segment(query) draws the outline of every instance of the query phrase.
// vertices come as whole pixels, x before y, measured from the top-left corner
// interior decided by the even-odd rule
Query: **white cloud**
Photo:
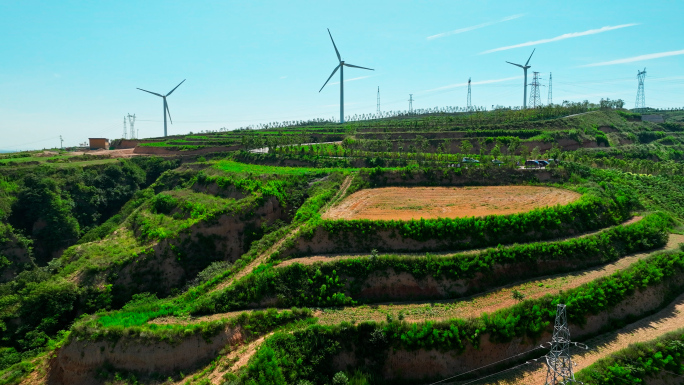
[[[515,14],[517,15],[508,16],[498,21],[488,22],[472,26],[462,28],[451,31],[441,33],[427,37],[427,40],[432,40],[434,39],[448,36],[462,33],[489,26],[499,23],[507,21],[516,19],[525,15],[523,14]]]
[[[471,85],[476,85],[496,83],[504,82],[514,80],[521,79],[523,76],[517,76],[515,77],[504,78],[498,79],[492,79],[480,81],[471,82]],[[468,82],[464,82],[462,83],[458,83],[431,89],[418,92],[419,93],[426,93],[446,90],[456,88],[468,86]]]
[[[672,56],[680,55],[684,55],[684,50],[680,50],[676,51],[672,51],[657,53],[636,56],[634,57],[619,59],[611,61],[588,64],[579,67],[589,67],[604,66],[642,61],[655,59]]]
[[[372,75],[367,75],[369,76],[363,76],[349,79],[345,79],[344,82],[347,83],[347,82],[359,80],[367,78],[372,77]],[[339,84],[339,82],[331,82],[333,83],[328,83],[331,85]]]
[[[609,31],[633,26],[640,25],[637,23],[633,23],[629,24],[626,24],[614,26],[606,26],[598,29],[594,29],[581,32],[568,33],[552,38],[539,40],[508,46],[493,49],[481,52],[480,54],[487,54],[500,51],[542,44],[559,41],[567,39],[602,33]]]

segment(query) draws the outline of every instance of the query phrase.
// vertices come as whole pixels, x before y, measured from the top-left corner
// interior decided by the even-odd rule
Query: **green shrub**
[[[452,319],[447,321],[412,324],[399,322],[385,323],[366,322],[355,325],[344,323],[332,326],[312,325],[305,329],[287,333],[276,333],[265,340],[262,346],[270,348],[274,353],[272,360],[279,363],[283,376],[293,382],[303,379],[323,384],[335,374],[332,363],[332,358],[344,351],[353,352],[357,362],[366,362],[364,370],[381,375],[389,350],[440,350],[454,353],[463,352],[468,344],[478,348],[482,334],[488,334],[492,343],[505,342],[525,336],[536,338],[553,326],[557,304],[566,304],[570,324],[583,325],[589,315],[596,315],[609,310],[631,297],[636,291],[663,284],[662,289],[667,291],[666,300],[679,294],[683,287],[672,284],[684,275],[684,252],[659,254],[643,259],[626,269],[576,288],[538,299],[528,300],[508,308],[470,320]],[[253,359],[248,363],[248,371],[260,364]]]
[[[576,373],[576,380],[588,383],[597,383],[609,385],[620,385],[628,383],[648,383],[648,379],[657,374],[662,374],[666,377],[681,377],[684,372],[683,362],[684,358],[684,330],[680,329],[662,336],[652,341],[635,343],[626,348],[598,361]]]
[[[243,309],[266,298],[276,298],[279,306],[339,306],[353,304],[364,299],[358,298],[362,285],[371,277],[391,271],[398,273],[407,273],[419,280],[427,276],[455,280],[467,280],[479,275],[478,283],[465,293],[448,293],[444,296],[433,294],[425,298],[452,298],[484,290],[523,278],[552,273],[559,271],[539,270],[538,266],[549,261],[562,262],[573,261],[572,269],[582,266],[589,266],[615,260],[628,254],[652,249],[665,245],[668,237],[665,230],[670,224],[670,218],[662,214],[654,214],[628,226],[618,226],[595,235],[548,243],[543,242],[494,248],[475,254],[460,254],[436,257],[416,257],[394,256],[343,259],[332,262],[312,265],[292,264],[281,268],[269,265],[262,265],[229,287],[197,302],[195,312],[199,315]],[[496,266],[513,266],[524,263],[528,268],[520,276],[515,274],[492,275]]]

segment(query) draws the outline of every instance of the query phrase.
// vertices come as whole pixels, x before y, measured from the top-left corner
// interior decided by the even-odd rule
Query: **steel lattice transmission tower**
[[[469,78],[468,83],[467,103],[467,109],[468,111],[472,111],[471,94],[471,78]]]
[[[546,355],[547,367],[546,385],[566,384],[575,382],[573,371],[573,363],[571,359],[570,349],[570,345],[573,344],[570,339],[570,333],[567,322],[566,306],[562,304],[558,304],[550,352]]]
[[[638,90],[635,105],[635,109],[643,109],[646,107],[645,103],[645,99],[644,82],[646,75],[646,68],[642,71],[638,71],[637,80],[638,78]]]
[[[135,122],[136,118],[135,114],[131,115],[132,114],[129,114],[127,115],[129,124],[130,132],[130,139],[137,139],[137,136],[134,127]]]
[[[123,139],[127,139],[127,120],[126,116],[124,116],[123,121],[123,135],[122,137]]]
[[[548,92],[547,105],[549,105],[549,106],[553,104],[552,99],[552,73],[550,73],[549,78],[548,88]]]
[[[408,100],[409,102],[409,113],[413,113],[413,110],[412,103],[414,99],[413,98],[411,93],[410,95],[410,99]]]
[[[530,85],[532,86],[531,91],[531,103],[532,108],[540,107],[541,105],[540,91],[539,88],[541,84],[540,85],[539,78],[539,72],[533,72],[533,80],[531,84]]]
[[[379,87],[378,85],[377,96],[377,107],[376,114],[379,116],[381,112],[380,105],[380,92]]]

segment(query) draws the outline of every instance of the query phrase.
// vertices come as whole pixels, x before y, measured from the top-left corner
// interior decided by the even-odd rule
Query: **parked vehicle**
[[[527,160],[524,165],[524,167],[529,168],[540,168],[541,166],[539,162],[535,160]]]
[[[536,160],[540,165],[541,167],[545,167],[549,165],[549,162],[545,160]]]
[[[505,163],[504,162],[497,159],[493,159],[492,162],[494,164],[498,166],[500,166]]]
[[[472,158],[466,157],[465,156],[462,160],[462,163],[471,163],[476,164],[481,163],[477,160]]]

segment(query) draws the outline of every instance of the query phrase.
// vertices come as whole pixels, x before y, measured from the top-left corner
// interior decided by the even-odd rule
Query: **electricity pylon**
[[[552,99],[552,73],[550,73],[549,78],[548,92],[547,105],[549,105],[549,106],[553,104]]]
[[[645,99],[644,82],[646,74],[646,68],[642,71],[638,71],[637,80],[638,78],[638,90],[635,105],[635,109],[643,109],[646,107],[645,103]]]
[[[131,115],[132,114],[128,114],[128,118],[130,130],[130,139],[137,139],[136,130],[135,132],[134,126],[136,118],[135,114]]]
[[[468,111],[472,111],[471,94],[471,78],[469,78],[468,83],[467,103],[467,109]]]
[[[581,383],[574,380],[573,367],[570,351],[570,345],[575,343],[571,342],[569,328],[567,322],[566,306],[562,304],[558,304],[550,352],[546,356],[547,368],[546,385],[551,385],[575,383]]]
[[[380,92],[379,87],[378,85],[377,98],[377,108],[376,113],[379,117],[381,111],[380,106]]]
[[[533,72],[533,80],[531,84],[530,85],[532,86],[531,93],[531,103],[532,108],[540,107],[541,105],[540,90],[539,90],[541,83],[540,85],[539,78],[539,72]]]
[[[413,109],[412,105],[413,99],[412,94],[410,94],[410,99],[408,100],[409,102],[409,113],[413,113]]]
[[[123,134],[122,138],[125,139],[127,139],[127,123],[126,116],[124,116],[123,123]]]

